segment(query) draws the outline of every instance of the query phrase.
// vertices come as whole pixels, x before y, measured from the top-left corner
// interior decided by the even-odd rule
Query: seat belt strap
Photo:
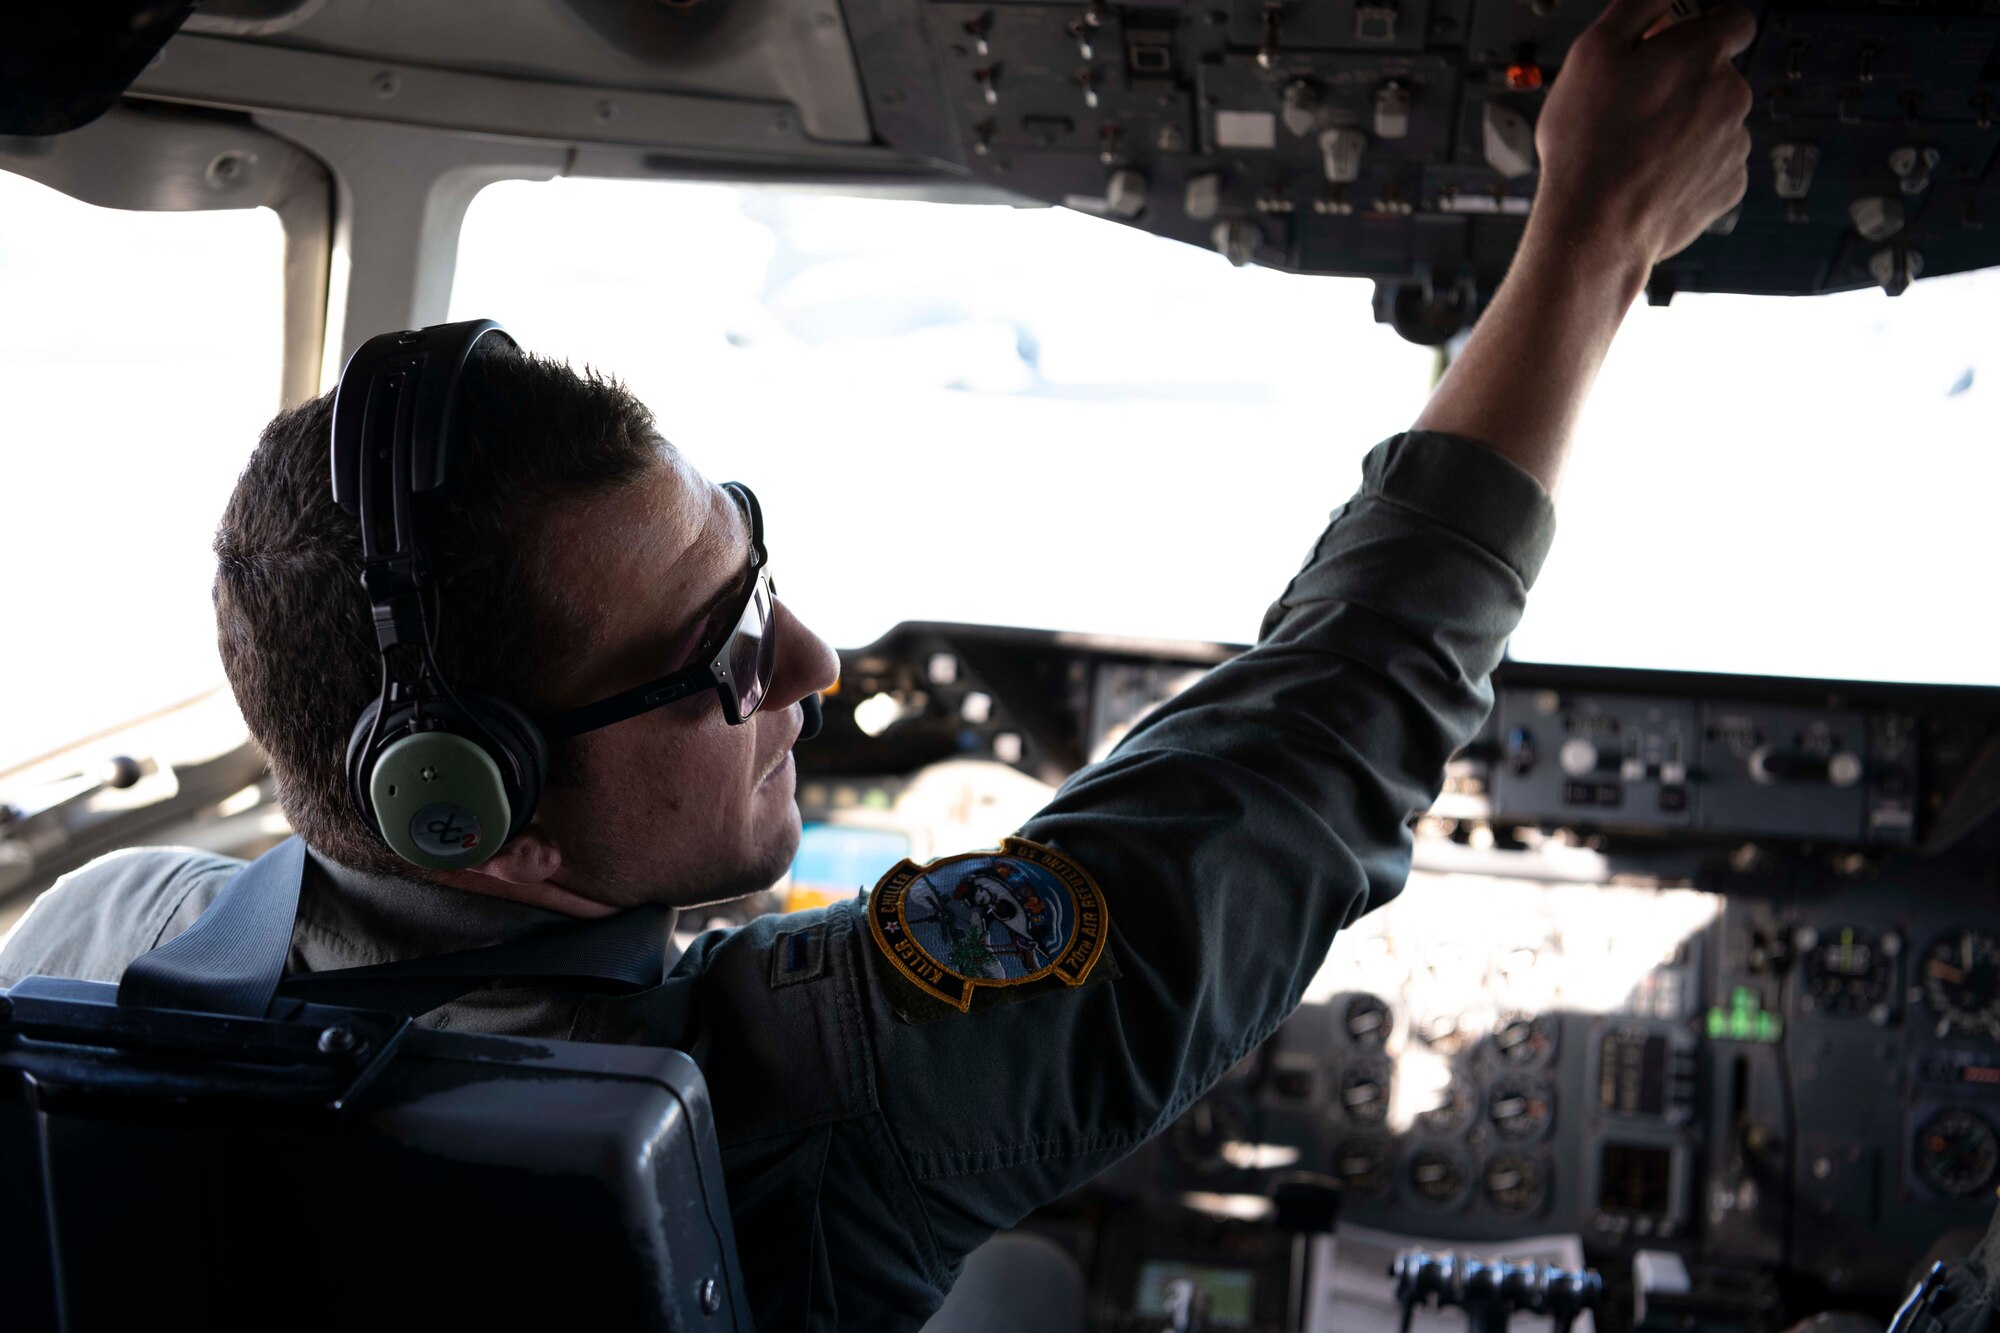
[[[550,929],[488,947],[390,963],[298,974],[285,978],[277,989],[282,996],[316,1003],[418,1015],[496,982],[520,981],[594,994],[632,994],[662,983],[673,916],[666,908],[649,905],[626,910],[614,916]]]
[[[293,836],[264,854],[232,878],[198,919],[176,938],[132,961],[121,977],[117,997],[118,1004],[263,1018],[268,1011],[287,960],[306,862],[305,843]]]
[[[591,994],[632,994],[662,983],[674,913],[651,904],[604,918],[559,926],[488,947],[397,962],[283,976],[307,866],[305,845],[293,836],[240,871],[193,924],[173,940],[131,962],[120,981],[119,1004],[258,1017],[268,1016],[275,997],[416,1016],[497,982],[516,980]]]

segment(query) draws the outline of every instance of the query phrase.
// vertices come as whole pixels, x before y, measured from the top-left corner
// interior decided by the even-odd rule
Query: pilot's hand
[[[1681,251],[1744,197],[1751,141],[1745,122],[1754,101],[1748,83],[1730,62],[1753,42],[1756,20],[1742,5],[1730,4],[1682,22],[1672,23],[1672,0],[1612,0],[1605,12],[1572,46],[1538,120],[1537,139],[1542,171],[1536,208],[1544,227],[1560,227],[1566,240],[1594,249],[1609,244],[1648,266]]]

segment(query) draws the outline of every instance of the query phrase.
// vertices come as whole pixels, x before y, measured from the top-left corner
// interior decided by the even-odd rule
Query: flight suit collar
[[[310,970],[385,963],[491,946],[532,931],[573,922],[575,918],[541,908],[414,878],[384,875],[348,867],[309,850],[306,882],[293,944]]]

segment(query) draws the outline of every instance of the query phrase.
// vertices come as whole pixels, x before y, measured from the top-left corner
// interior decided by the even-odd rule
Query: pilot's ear
[[[454,888],[520,902],[573,917],[594,918],[614,914],[618,908],[586,897],[552,882],[563,866],[562,852],[537,818],[481,865],[440,875],[441,881]]]
[[[524,886],[542,883],[553,877],[562,867],[561,851],[541,826],[539,820],[531,820],[521,832],[508,840],[492,857],[460,874],[487,877],[504,883]],[[489,887],[488,892],[498,891]]]

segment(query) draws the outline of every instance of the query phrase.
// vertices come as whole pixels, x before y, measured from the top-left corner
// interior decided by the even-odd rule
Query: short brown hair
[[[330,496],[332,393],[282,413],[268,425],[236,485],[217,531],[214,600],[222,664],[251,733],[267,755],[291,827],[315,850],[345,865],[392,874],[414,873],[354,811],[345,775],[346,747],[356,718],[379,691],[380,659],[360,578],[360,526]],[[425,509],[421,533],[442,603],[454,608],[448,622],[436,625],[438,666],[455,688],[498,693],[531,712],[546,711],[556,645],[583,638],[559,595],[537,576],[545,520],[556,506],[628,485],[657,465],[667,451],[649,411],[616,380],[492,345],[482,344],[461,380],[449,497]],[[550,781],[574,780],[573,756],[558,746]]]

